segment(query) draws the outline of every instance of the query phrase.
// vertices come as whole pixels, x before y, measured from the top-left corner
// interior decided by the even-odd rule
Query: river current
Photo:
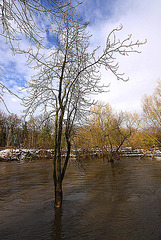
[[[78,164],[71,160],[63,183],[63,205],[62,209],[55,212],[54,207],[54,189],[52,175],[52,160],[38,160],[27,163],[9,162],[0,162],[0,240],[7,240],[87,240],[161,240],[161,161],[147,159],[131,158],[118,160],[112,165],[105,160],[96,158],[92,160],[87,159]]]

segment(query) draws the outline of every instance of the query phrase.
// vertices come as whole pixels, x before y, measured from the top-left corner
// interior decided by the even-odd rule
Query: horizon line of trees
[[[123,112],[115,112],[110,105],[99,102],[98,104],[91,108],[89,117],[86,123],[80,126],[76,125],[73,129],[72,136],[72,148],[75,149],[81,148],[82,149],[93,149],[98,148],[103,150],[107,149],[110,154],[115,148],[115,152],[119,151],[122,146],[129,146],[133,148],[150,148],[156,146],[161,146],[161,93],[161,80],[158,80],[158,85],[151,96],[144,95],[142,101],[143,114]],[[7,114],[1,111],[0,112],[0,147],[27,148],[40,148],[47,149],[54,148],[54,122],[50,120],[47,116],[40,115],[27,121],[24,120],[15,114]],[[65,126],[62,141],[62,149],[66,147],[65,142]]]

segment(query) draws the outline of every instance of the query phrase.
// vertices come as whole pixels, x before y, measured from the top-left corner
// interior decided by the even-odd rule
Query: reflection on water
[[[111,165],[105,161],[97,159],[84,162],[84,170],[79,169],[71,162],[64,180],[64,199],[63,206],[61,210],[54,211],[54,191],[51,168],[52,162],[48,160],[44,161],[33,161],[27,164],[21,164],[14,162],[8,163],[0,162],[0,239],[3,240],[41,239],[60,240],[64,239],[69,240],[95,239],[108,240],[145,240],[161,240],[161,162],[158,161],[131,159],[122,160]]]

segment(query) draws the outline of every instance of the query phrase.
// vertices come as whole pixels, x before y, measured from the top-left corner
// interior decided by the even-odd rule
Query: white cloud
[[[101,22],[95,24],[90,26],[90,30],[91,30],[94,36],[93,37],[92,45],[96,45],[100,44],[102,47],[105,42],[106,37],[109,32],[114,28],[118,26],[121,22],[124,27],[119,36],[124,39],[129,33],[133,33],[132,39],[137,40],[144,41],[144,38],[148,40],[147,44],[141,47],[142,54],[133,54],[128,57],[118,57],[120,64],[120,71],[126,73],[126,76],[130,76],[130,81],[125,83],[126,82],[117,82],[108,72],[102,71],[102,78],[103,82],[111,82],[110,92],[99,96],[99,100],[100,99],[106,102],[107,101],[115,107],[120,110],[129,110],[127,111],[141,110],[140,103],[141,103],[141,99],[144,93],[151,94],[156,86],[156,81],[161,75],[160,69],[161,55],[161,20],[160,16],[161,8],[161,1],[157,0],[153,1],[145,0],[140,1],[138,0],[132,1],[134,0],[119,0],[115,6],[115,9],[111,18]]]

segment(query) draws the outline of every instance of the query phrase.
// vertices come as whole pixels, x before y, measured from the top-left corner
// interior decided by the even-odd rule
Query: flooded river
[[[64,180],[63,190],[64,198],[62,210],[54,211],[54,191],[51,168],[53,163],[49,160],[33,161],[29,163],[5,162],[0,162],[0,240],[60,240],[64,239],[69,240],[149,240],[161,240],[161,161],[154,161],[147,159],[140,160],[136,158],[117,161],[112,165],[100,159],[86,161],[79,167],[71,161]]]

